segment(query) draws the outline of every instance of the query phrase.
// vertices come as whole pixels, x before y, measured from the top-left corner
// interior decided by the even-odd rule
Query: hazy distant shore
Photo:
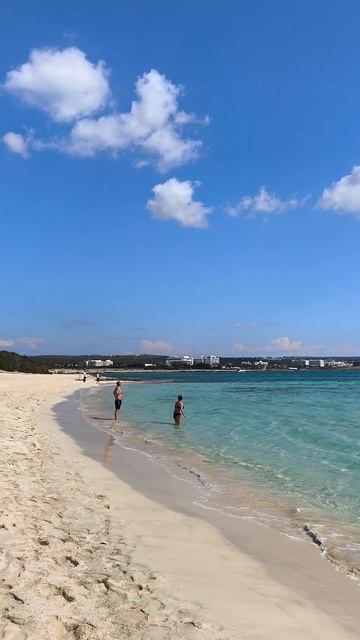
[[[86,373],[92,376],[96,376],[97,373],[105,380],[108,376],[111,380],[111,374],[116,374],[121,373],[125,374],[138,373],[144,374],[159,373],[184,373],[199,372],[204,374],[213,372],[222,373],[236,372],[237,371],[246,373],[259,372],[270,373],[282,371],[292,373],[296,371],[309,372],[316,371],[323,372],[327,372],[331,371],[336,373],[337,369],[322,368],[300,369],[283,368],[283,369],[269,367],[265,370],[253,368],[245,369],[239,369],[238,367],[223,369],[216,369],[212,368],[206,369],[188,368],[190,369],[172,368],[156,368],[152,369],[136,368],[114,368],[109,369],[93,368],[85,369]],[[80,369],[56,369],[50,369],[49,372],[55,374],[80,374]],[[355,367],[343,367],[340,371],[355,371],[360,370],[360,367]]]

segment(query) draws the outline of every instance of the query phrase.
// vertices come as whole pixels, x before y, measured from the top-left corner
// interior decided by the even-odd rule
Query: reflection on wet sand
[[[103,455],[104,464],[110,464],[112,459],[112,455],[114,443],[115,443],[115,439],[113,435],[111,435],[107,444],[104,450],[104,457]]]

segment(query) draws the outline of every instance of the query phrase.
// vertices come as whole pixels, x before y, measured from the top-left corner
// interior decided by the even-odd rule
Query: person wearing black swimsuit
[[[173,418],[176,425],[179,425],[180,423],[181,416],[185,415],[184,414],[184,407],[183,396],[179,395],[174,407]]]

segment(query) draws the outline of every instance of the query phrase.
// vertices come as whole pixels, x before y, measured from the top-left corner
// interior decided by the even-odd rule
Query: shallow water
[[[360,372],[289,371],[283,372],[248,372],[244,373],[222,372],[151,374],[134,374],[126,378],[145,379],[150,384],[126,384],[121,417],[141,439],[151,439],[154,455],[177,456],[180,464],[190,469],[196,468],[211,488],[208,503],[229,513],[262,519],[292,536],[297,536],[306,522],[325,540],[328,553],[348,566],[359,567],[360,543]],[[171,417],[176,396],[181,393],[184,397],[187,417],[179,429],[174,427]],[[112,411],[111,388],[99,390],[107,411]]]

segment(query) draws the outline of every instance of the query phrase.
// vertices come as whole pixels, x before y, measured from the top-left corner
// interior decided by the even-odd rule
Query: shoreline
[[[330,595],[343,589],[343,605],[346,610],[346,619],[357,619],[358,585],[343,572],[337,572],[333,564],[321,557],[318,547],[311,543],[297,542],[282,537],[279,532],[264,527],[254,522],[230,517],[224,519],[223,513],[199,504],[199,484],[171,474],[165,465],[154,462],[149,454],[117,441],[111,443],[112,451],[112,461],[105,463],[119,478],[144,498],[154,501],[162,509],[171,510],[181,517],[195,519],[198,528],[204,522],[220,534],[222,542],[216,542],[220,549],[229,543],[235,552],[230,563],[236,566],[240,556],[242,560],[258,562],[264,574],[260,582],[264,584],[270,575],[272,585],[289,591],[298,598],[309,601],[304,610],[308,608],[310,601],[327,615],[333,615],[338,596]],[[109,432],[87,425],[82,416],[71,434],[86,454],[99,460],[109,447]],[[217,601],[225,598],[236,612],[238,606],[236,591],[241,583],[245,592],[244,578],[234,571],[232,577],[228,566],[224,582],[211,603],[211,609],[221,609]],[[160,563],[160,571],[169,574],[174,560],[172,556],[170,566],[163,558],[159,558],[156,545],[155,556],[152,546],[147,545],[148,555],[154,558],[154,563]],[[186,593],[192,593],[197,602],[200,594],[188,580],[183,578],[186,583]],[[211,557],[215,548],[206,549],[206,544],[202,552]],[[218,611],[219,619],[224,621],[224,611]],[[304,637],[292,630],[292,638]],[[179,534],[172,533],[172,545]],[[233,614],[228,610],[226,616],[230,620]],[[266,608],[266,602],[261,602],[261,610]],[[120,435],[112,433],[110,440]],[[288,601],[289,593],[281,597]],[[344,613],[338,611],[340,619]],[[73,407],[69,411],[73,416]],[[187,553],[191,558],[194,553]],[[254,579],[249,578],[250,585]]]
[[[120,414],[120,433],[116,428],[110,432],[114,434],[116,445],[133,448],[150,457],[155,464],[167,467],[169,475],[174,474],[185,480],[192,478],[201,485],[201,494],[198,501],[202,509],[215,509],[226,518],[251,519],[291,539],[316,546],[319,553],[338,570],[342,571],[351,578],[360,580],[360,529],[330,512],[321,511],[313,506],[252,482],[248,479],[234,475],[234,469],[226,468],[207,453],[183,447],[178,439],[170,441],[163,438],[157,433],[138,425],[130,415],[124,420]],[[98,386],[82,410],[85,416],[96,427],[108,432],[109,421],[100,417],[111,408],[104,394]],[[156,381],[135,381],[148,386]],[[132,385],[133,381],[126,381],[125,385]],[[157,500],[157,495],[153,492],[152,496]],[[140,491],[147,489],[140,485]],[[181,440],[181,430],[177,433]],[[105,392],[110,398],[111,393]]]
[[[116,475],[99,460],[104,453],[95,439],[110,440],[103,432],[86,427],[84,443],[76,442],[58,426],[53,407],[77,389],[80,395],[83,386],[60,376],[16,376],[0,374],[0,393],[4,411],[1,420],[2,438],[7,454],[1,462],[0,488],[2,501],[6,506],[1,515],[0,539],[3,561],[0,569],[2,580],[2,638],[52,638],[56,637],[96,639],[123,637],[142,640],[203,638],[210,639],[268,638],[304,640],[314,636],[319,640],[349,640],[357,637],[358,586],[322,560],[312,546],[291,543],[251,523],[243,523],[240,550],[238,536],[231,542],[219,528],[196,515],[182,512],[153,500]],[[129,470],[130,461],[123,449],[113,447],[113,460],[119,449],[122,471]],[[69,409],[68,418],[73,427],[78,415],[73,412],[77,399],[64,400]],[[133,468],[136,477],[145,465],[143,456]],[[92,459],[84,444],[92,447]],[[179,496],[178,481],[173,494]],[[286,584],[290,577],[296,584]],[[261,552],[260,538],[265,544]]]

